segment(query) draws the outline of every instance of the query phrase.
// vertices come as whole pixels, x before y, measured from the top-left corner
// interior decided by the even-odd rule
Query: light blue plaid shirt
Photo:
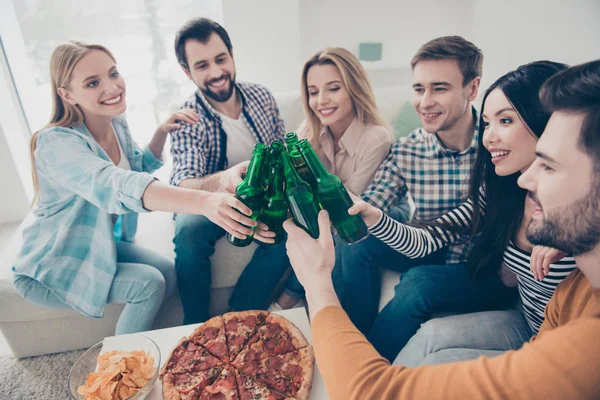
[[[23,245],[13,269],[15,276],[22,275],[36,280],[48,288],[62,301],[86,315],[93,317],[102,317],[109,292],[117,267],[116,257],[115,234],[128,241],[132,240],[137,228],[137,212],[145,211],[141,198],[147,186],[155,179],[149,174],[163,164],[148,148],[141,150],[133,141],[127,124],[123,116],[113,119],[113,126],[124,151],[131,165],[131,171],[117,167],[94,139],[84,124],[72,128],[60,127],[47,128],[39,132],[35,153],[35,165],[39,183],[38,202],[34,211],[34,221],[23,233]],[[121,232],[114,232],[112,214],[122,215]]]

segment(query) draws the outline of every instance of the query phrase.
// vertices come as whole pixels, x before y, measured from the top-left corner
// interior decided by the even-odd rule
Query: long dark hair
[[[473,244],[468,257],[468,268],[472,277],[477,278],[481,274],[498,272],[502,262],[503,254],[508,244],[514,237],[522,222],[526,191],[518,186],[517,181],[520,171],[508,176],[498,176],[495,172],[490,154],[483,145],[484,122],[480,115],[479,128],[479,143],[475,163],[470,177],[469,196],[473,201],[473,216],[470,233]],[[546,111],[539,99],[539,91],[545,81],[553,75],[567,68],[565,64],[548,61],[537,61],[522,66],[502,76],[488,88],[483,98],[481,109],[482,116],[488,95],[495,89],[501,90],[516,111],[521,120],[533,136],[538,138],[542,135],[551,114]],[[483,216],[479,200],[482,185],[485,192],[486,207]]]

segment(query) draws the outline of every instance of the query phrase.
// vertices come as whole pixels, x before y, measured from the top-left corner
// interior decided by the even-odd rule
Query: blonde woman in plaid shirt
[[[137,226],[137,213],[153,210],[202,214],[241,239],[250,231],[243,225],[254,225],[253,221],[231,207],[249,215],[251,211],[229,194],[177,188],[159,182],[149,174],[162,165],[162,151],[169,131],[180,126],[181,121],[190,122],[197,120],[197,115],[191,110],[180,110],[159,126],[147,147],[142,150],[132,140],[128,125],[122,115],[126,109],[126,86],[116,67],[114,56],[104,46],[70,42],[57,47],[51,57],[50,71],[53,94],[53,111],[49,125],[32,137],[31,146],[36,199],[33,224],[24,230],[24,243],[14,267],[14,283],[18,292],[27,299],[40,305],[55,308],[72,308],[90,317],[101,318],[107,303],[126,303],[116,326],[116,334],[131,333],[150,329],[161,304],[177,285],[172,261],[132,242]],[[220,182],[241,181],[239,170],[232,170],[218,177]]]

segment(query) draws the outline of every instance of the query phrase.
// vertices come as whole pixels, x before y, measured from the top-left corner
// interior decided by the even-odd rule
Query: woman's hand
[[[549,273],[551,264],[563,258],[568,254],[556,249],[544,246],[535,246],[533,249],[530,260],[530,269],[533,274],[535,279],[541,281]]]
[[[348,213],[351,215],[361,214],[360,215],[368,227],[372,226],[380,220],[382,216],[382,211],[379,209],[362,200],[361,198],[351,193],[349,193],[355,205],[348,209]]]
[[[175,112],[164,122],[160,125],[158,127],[155,134],[162,134],[166,136],[170,131],[180,129],[182,125],[176,121],[182,121],[186,122],[190,124],[194,124],[198,123],[199,119],[197,112],[188,108],[184,108],[186,109],[181,109]]]
[[[201,211],[197,214],[203,214],[211,221],[238,239],[244,239],[254,232],[248,227],[253,227],[257,225],[256,221],[249,218],[252,214],[252,210],[231,194],[225,193],[214,193],[206,192],[201,201]]]
[[[199,120],[198,114],[192,109],[181,109],[171,115],[171,117],[157,128],[148,146],[158,160],[163,160],[162,154],[169,131],[181,128],[181,125],[175,121],[184,121],[193,124],[197,123]]]
[[[262,222],[259,221],[254,233],[254,239],[267,244],[275,244],[275,239],[276,233],[270,230],[268,226]]]

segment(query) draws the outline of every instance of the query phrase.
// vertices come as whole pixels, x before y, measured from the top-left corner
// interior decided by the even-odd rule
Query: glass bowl
[[[127,400],[140,400],[145,398],[156,382],[159,372],[159,368],[161,361],[159,348],[153,340],[141,334],[129,334],[109,338],[93,346],[80,356],[71,369],[68,378],[68,388],[72,399],[79,400],[83,400],[85,397],[77,392],[78,387],[85,385],[88,374],[97,370],[97,364],[98,356],[112,350],[129,351],[139,350],[144,351],[154,358],[154,365],[155,371],[152,377],[138,392],[127,398]]]

